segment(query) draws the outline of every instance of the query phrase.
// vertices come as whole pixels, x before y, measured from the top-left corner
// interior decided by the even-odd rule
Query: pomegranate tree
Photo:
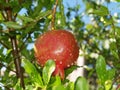
[[[60,75],[61,78],[64,79],[64,69],[68,68],[69,67],[74,64],[78,57],[79,53],[79,48],[73,34],[68,31],[64,30],[50,30],[52,31],[48,31],[43,34],[39,36],[35,42],[34,49],[35,53],[35,57],[36,57],[38,63],[42,66],[44,66],[47,60],[51,59],[55,61],[56,65],[56,68],[53,74],[54,75]]]

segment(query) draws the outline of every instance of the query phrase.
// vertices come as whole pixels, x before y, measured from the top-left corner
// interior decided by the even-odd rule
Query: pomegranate
[[[42,66],[44,66],[44,64],[45,64],[47,60],[52,59],[54,60],[56,64],[56,68],[53,74],[54,75],[60,75],[61,78],[64,79],[64,69],[68,68],[69,67],[74,64],[74,63],[77,59],[79,54],[79,48],[75,39],[73,35],[73,34],[68,31],[64,30],[53,30],[49,31],[45,33],[38,37],[36,41],[35,42],[34,49],[35,53],[35,57],[36,57],[38,63]]]

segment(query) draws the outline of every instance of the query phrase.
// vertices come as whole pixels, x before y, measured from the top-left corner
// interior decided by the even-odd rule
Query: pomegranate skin
[[[74,63],[77,59],[79,54],[79,48],[73,34],[68,31],[64,30],[51,30],[53,31],[49,31],[45,33],[38,37],[36,41],[35,42],[34,49],[35,53],[35,57],[36,57],[38,63],[42,66],[44,66],[44,64],[45,64],[47,60],[51,59],[55,61],[56,63],[56,68],[54,72],[54,75],[60,75],[62,79],[63,77],[64,79],[64,69],[74,64]]]

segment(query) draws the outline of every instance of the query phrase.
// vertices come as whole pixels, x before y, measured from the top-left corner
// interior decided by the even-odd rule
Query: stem
[[[56,28],[54,27],[55,21],[55,16],[58,3],[58,0],[56,0],[52,13],[52,17],[51,26],[51,30],[54,30]]]

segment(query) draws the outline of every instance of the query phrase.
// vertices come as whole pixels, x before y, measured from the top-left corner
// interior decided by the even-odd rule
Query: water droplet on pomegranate
[[[60,61],[60,64],[62,64],[62,61]]]
[[[70,67],[69,63],[67,66],[68,67]]]
[[[72,53],[70,53],[70,56],[72,56]]]
[[[56,61],[56,59],[53,60]]]

